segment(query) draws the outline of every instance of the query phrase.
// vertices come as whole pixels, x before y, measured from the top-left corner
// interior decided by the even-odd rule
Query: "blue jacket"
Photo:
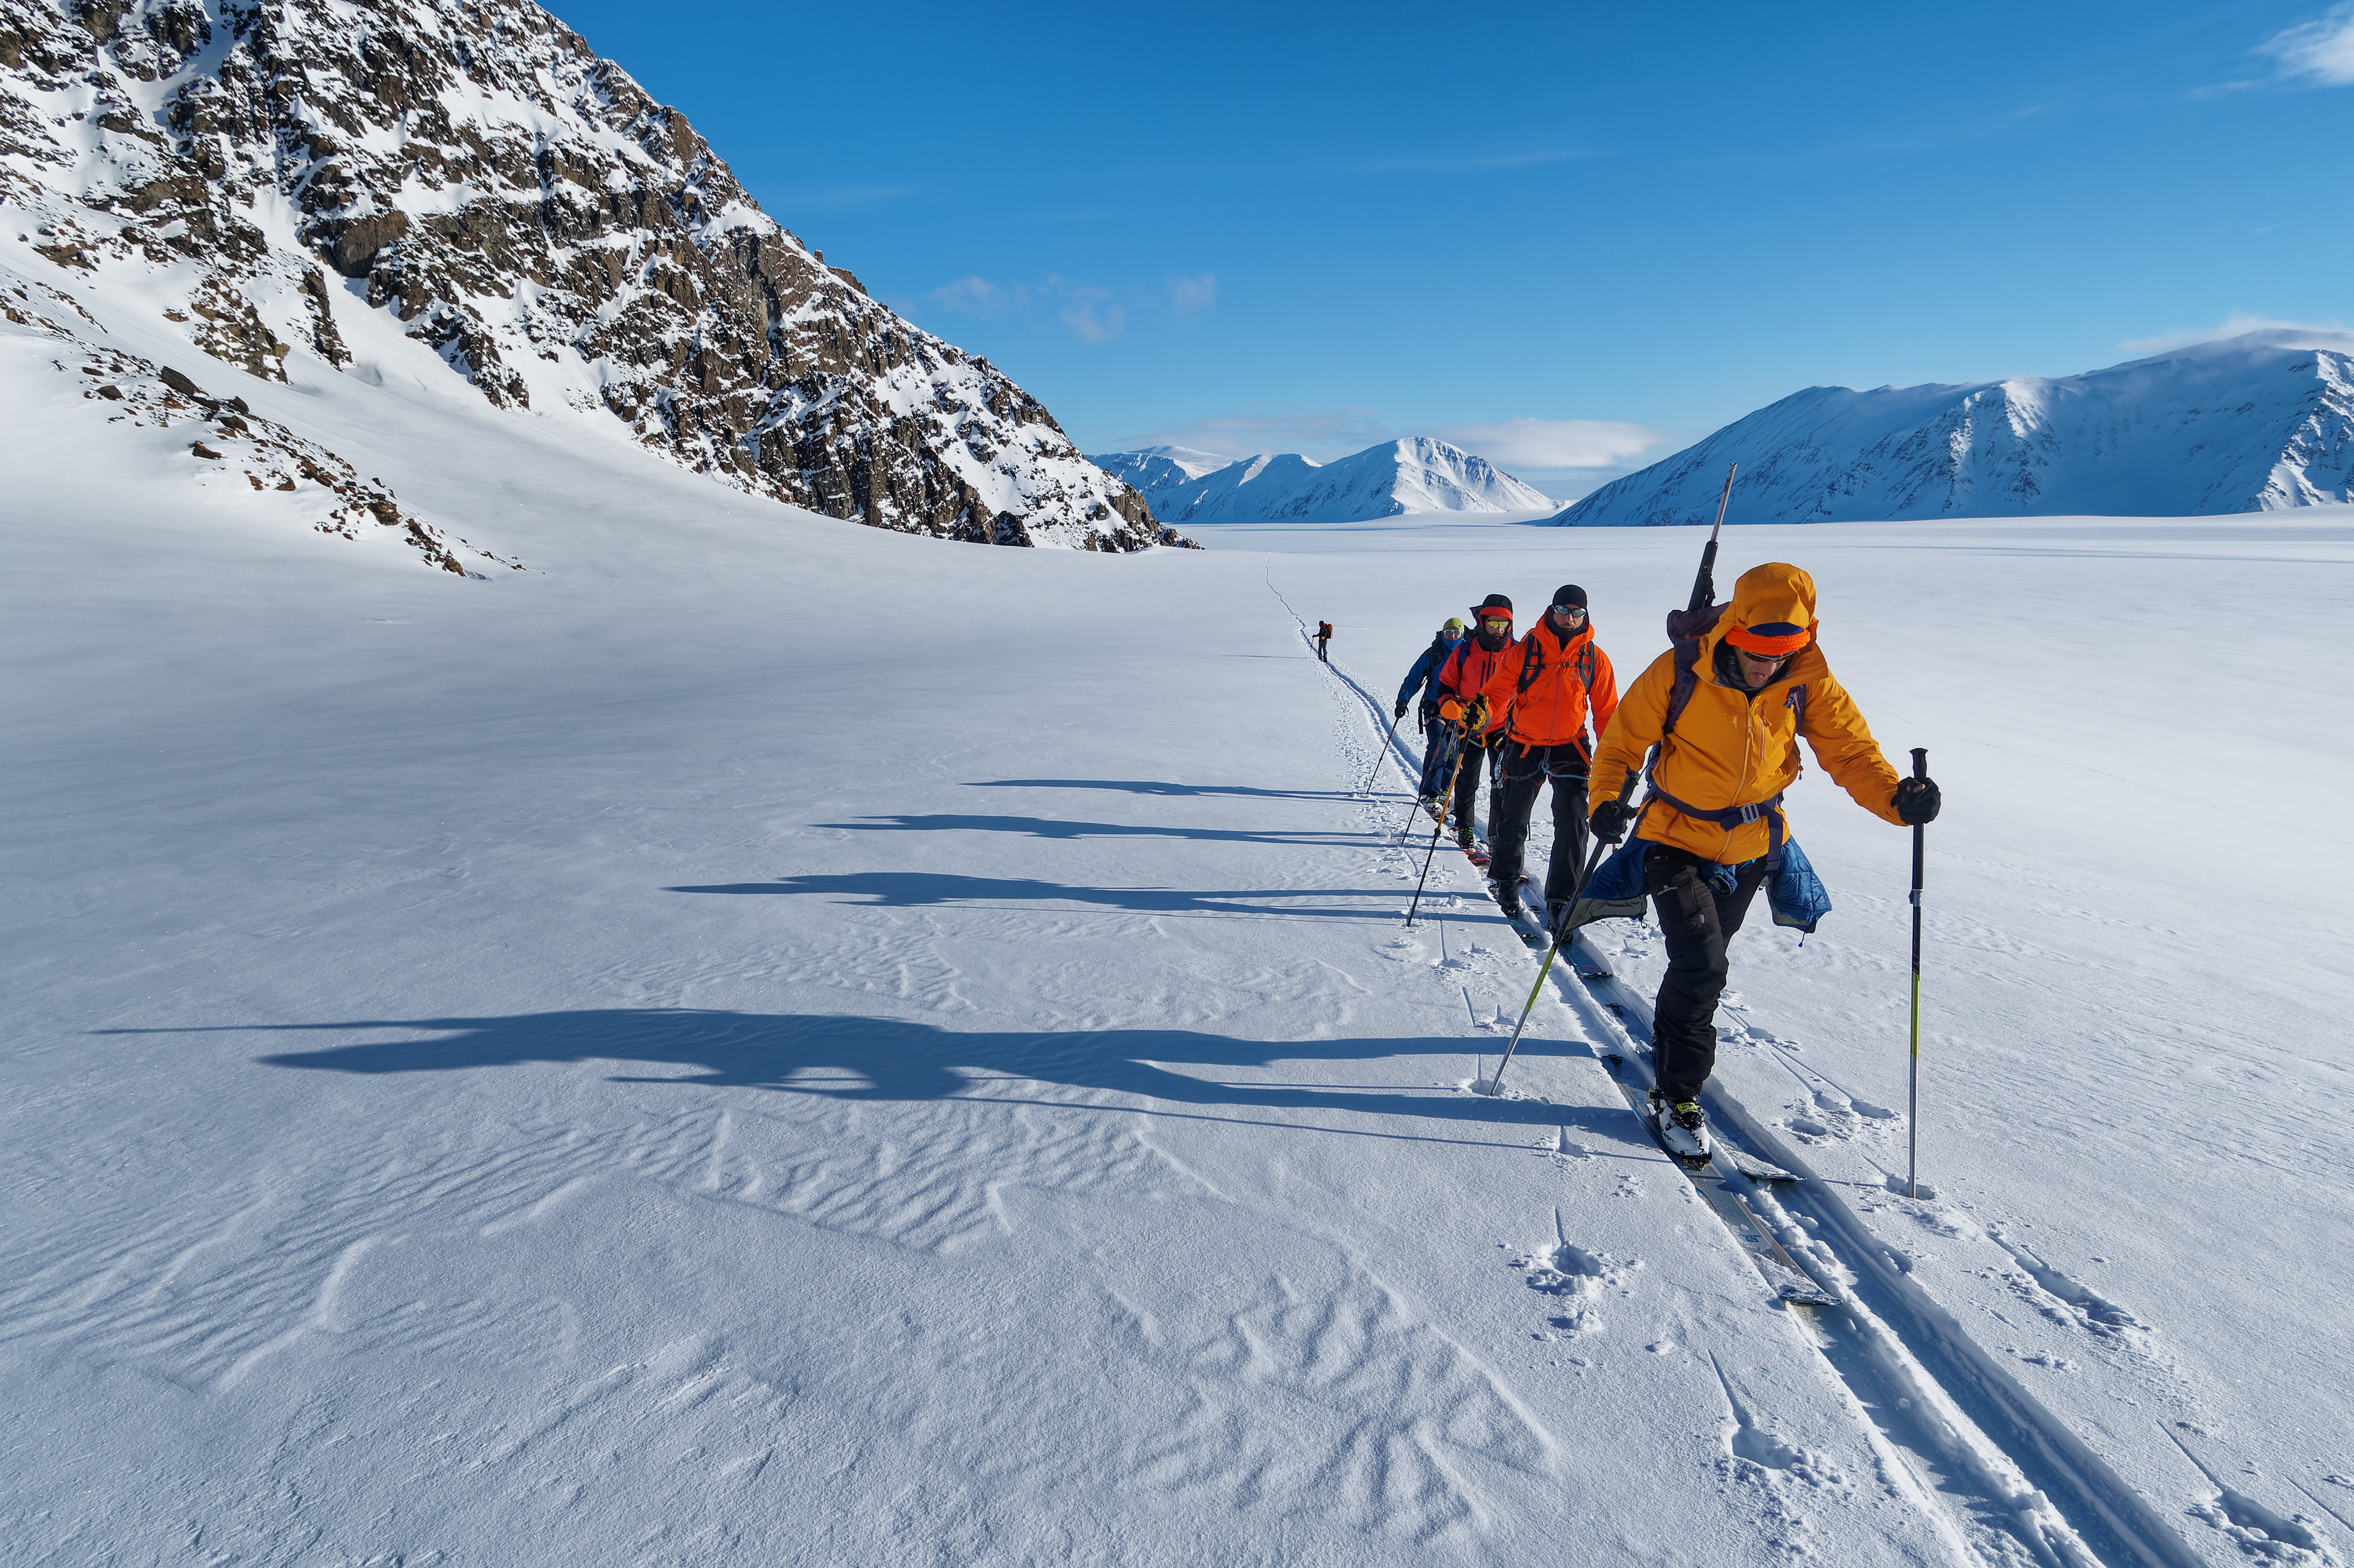
[[[1415,700],[1414,694],[1420,687],[1423,701],[1429,704],[1438,701],[1437,676],[1447,657],[1461,641],[1450,644],[1435,635],[1432,645],[1415,662],[1394,700],[1400,705]]]

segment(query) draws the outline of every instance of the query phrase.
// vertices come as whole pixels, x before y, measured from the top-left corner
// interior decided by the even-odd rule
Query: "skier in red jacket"
[[[1502,594],[1491,594],[1471,610],[1475,633],[1459,643],[1440,669],[1440,717],[1455,724],[1463,735],[1453,797],[1457,843],[1479,863],[1486,863],[1477,846],[1473,805],[1481,772],[1494,743],[1500,738],[1505,715],[1471,710],[1501,659],[1513,647],[1511,600]],[[1444,802],[1426,799],[1424,804],[1437,817],[1447,810]],[[1491,788],[1490,815],[1491,825],[1496,816],[1496,799]]]

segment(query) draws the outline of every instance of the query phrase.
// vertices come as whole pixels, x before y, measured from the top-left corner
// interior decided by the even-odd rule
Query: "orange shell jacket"
[[[1606,730],[1618,703],[1615,672],[1606,654],[1593,639],[1591,620],[1564,642],[1542,620],[1501,656],[1481,690],[1494,713],[1509,713],[1510,737],[1530,747],[1551,746],[1580,741],[1585,734],[1585,720],[1590,705],[1596,736]],[[1540,657],[1539,671],[1525,691],[1521,689],[1522,677],[1532,651]],[[1591,690],[1581,677],[1585,651],[1591,647],[1594,678]]]
[[[1801,770],[1797,738],[1804,735],[1825,772],[1861,805],[1890,822],[1903,825],[1892,804],[1899,776],[1882,755],[1859,710],[1831,672],[1817,640],[1790,658],[1776,679],[1753,695],[1721,681],[1715,673],[1715,651],[1726,632],[1739,627],[1787,621],[1819,634],[1813,579],[1796,566],[1774,562],[1743,574],[1730,604],[1702,640],[1696,665],[1698,683],[1666,741],[1653,775],[1660,789],[1702,811],[1764,802],[1791,785]],[[1629,770],[1638,768],[1660,735],[1676,673],[1673,652],[1660,654],[1630,686],[1603,736],[1589,782],[1589,811],[1616,798]],[[1719,863],[1736,864],[1767,853],[1770,830],[1766,819],[1731,826],[1691,819],[1660,800],[1651,800],[1643,812],[1635,837],[1676,847]]]
[[[1476,634],[1465,636],[1443,665],[1438,680],[1443,690],[1467,704],[1483,691],[1500,664],[1513,653],[1518,642],[1508,641],[1503,648],[1493,652],[1480,646]],[[1491,703],[1490,722],[1482,732],[1483,738],[1495,736],[1502,728],[1508,715],[1502,708]]]

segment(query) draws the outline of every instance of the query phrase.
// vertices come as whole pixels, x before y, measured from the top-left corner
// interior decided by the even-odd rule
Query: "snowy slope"
[[[1423,512],[1523,512],[1550,508],[1548,498],[1478,457],[1432,438],[1410,438],[1380,444],[1323,466],[1297,454],[1267,454],[1205,468],[1203,455],[1173,447],[1094,457],[1091,461],[1138,486],[1163,524],[1291,520],[1351,521]]]
[[[1088,461],[1137,490],[1149,505],[1156,504],[1156,499],[1182,493],[1190,482],[1229,465],[1231,459],[1182,446],[1161,445],[1124,452],[1090,456]]]
[[[2075,376],[1870,390],[1814,387],[1744,418],[1682,452],[1609,484],[1560,512],[1558,522],[1585,526],[1706,523],[1712,518],[1728,462],[1741,465],[1728,520],[1743,524],[2018,514],[2188,515],[2256,511],[2354,501],[2354,333],[2273,330],[2209,343]]]
[[[1819,1171],[1810,1209],[1864,1227],[1823,1249],[1910,1281],[1944,1319],[1787,1309],[1635,1122],[1597,1059],[1613,1025],[1577,993],[1543,996],[1505,1101],[1474,1096],[1535,975],[1458,856],[1438,856],[1424,922],[1399,924],[1426,841],[1399,843],[1403,776],[1374,768],[1390,692],[1438,617],[1490,590],[1540,597],[1564,575],[1564,535],[1463,520],[1221,529],[1221,550],[1122,556],[942,547],[719,488],[587,422],[494,410],[394,329],[364,343],[382,386],[307,363],[246,392],[244,446],[208,463],[159,396],[132,422],[34,327],[1,323],[1,583],[0,758],[0,1362],[11,1426],[0,1496],[11,1555],[34,1563],[1349,1563],[2343,1564],[2354,1514],[2354,1363],[2336,1319],[2353,1278],[2347,833],[2317,810],[2354,759],[2306,628],[2333,616],[2354,546],[2349,514],[1745,530],[1724,571],[1785,552],[1819,574],[1832,653],[1888,747],[1927,745],[1949,807],[1932,834],[1923,1156],[1935,1197],[1899,1201],[1903,1105],[1906,838],[1808,776],[1793,810],[1839,907],[1806,945],[1770,927],[1737,938],[1723,1083]],[[297,424],[454,545],[469,580],[419,569],[405,527],[313,535],[284,493],[228,472]],[[1606,646],[1631,673],[1690,580],[1692,534],[1654,529],[1569,538]],[[2113,1469],[2158,1546],[2126,1552],[2035,1439]],[[2024,1440],[1943,1372],[1966,1340],[2026,1399]],[[2157,683],[2100,660],[2172,632],[2197,602],[2201,653]],[[1657,970],[1656,934],[1614,927],[1610,955],[1638,985]],[[126,321],[114,353],[153,361],[174,328]],[[1330,668],[1302,641],[1314,619],[1340,624]],[[1035,658],[1040,625],[1087,657]]]
[[[1127,550],[1166,542],[1136,493],[1083,460],[1046,410],[991,366],[912,327],[763,212],[693,128],[530,0],[239,0],[202,6],[185,0],[10,0],[0,25],[0,237],[13,244],[0,284],[19,299],[56,290],[78,301],[60,326],[85,338],[133,318],[173,323],[185,372],[208,387],[232,366],[259,381],[281,379],[292,354],[365,377],[379,370],[352,342],[387,323],[440,361],[438,372],[500,408],[589,416],[610,433],[737,488],[880,526],[975,541]]]

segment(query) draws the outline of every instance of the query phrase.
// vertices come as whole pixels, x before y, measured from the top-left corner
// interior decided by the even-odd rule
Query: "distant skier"
[[[1585,850],[1588,778],[1594,743],[1585,727],[1590,709],[1595,735],[1606,730],[1618,702],[1614,666],[1594,638],[1585,591],[1578,585],[1562,585],[1538,623],[1500,660],[1479,694],[1491,711],[1508,716],[1496,763],[1500,783],[1490,822],[1490,877],[1498,902],[1508,916],[1515,916],[1528,832],[1537,795],[1551,781],[1553,840],[1544,888],[1546,926],[1556,932],[1570,909]]]
[[[1803,735],[1827,774],[1865,809],[1899,826],[1935,821],[1942,802],[1937,786],[1927,779],[1899,779],[1817,644],[1816,588],[1808,572],[1775,562],[1742,575],[1729,603],[1686,649],[1681,693],[1678,652],[1659,655],[1629,688],[1604,733],[1588,787],[1592,831],[1605,842],[1618,843],[1631,824],[1644,846],[1646,884],[1664,933],[1669,962],[1655,1001],[1653,1112],[1664,1141],[1678,1153],[1704,1158],[1712,1149],[1698,1097],[1712,1070],[1715,1055],[1714,1014],[1728,973],[1727,948],[1760,886],[1778,865],[1787,831],[1781,798],[1801,769],[1797,740]],[[1661,747],[1648,795],[1638,809],[1614,799],[1653,744]]]
[[[1317,652],[1320,662],[1329,662],[1328,652],[1329,643],[1333,635],[1333,626],[1328,621],[1320,620],[1316,635]]]
[[[1438,677],[1446,661],[1465,636],[1465,624],[1459,618],[1448,618],[1410,669],[1397,694],[1393,717],[1402,720],[1409,705],[1419,697],[1417,721],[1424,736],[1424,765],[1418,794],[1426,800],[1435,797],[1446,780],[1446,768],[1451,765],[1451,727],[1441,723],[1437,716],[1441,693]]]
[[[1456,842],[1478,863],[1486,863],[1477,846],[1473,804],[1492,745],[1500,739],[1506,715],[1490,713],[1478,696],[1513,644],[1511,600],[1502,594],[1490,594],[1471,610],[1475,631],[1458,644],[1442,667],[1440,714],[1460,736],[1461,758],[1456,766],[1453,810],[1456,820]],[[1444,800],[1425,800],[1425,808],[1442,820],[1447,807]],[[1491,824],[1498,810],[1491,782],[1490,813]]]

